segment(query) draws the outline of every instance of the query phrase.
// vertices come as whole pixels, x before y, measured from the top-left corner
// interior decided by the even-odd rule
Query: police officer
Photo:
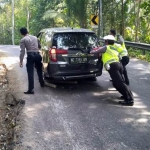
[[[28,90],[23,94],[34,94],[34,66],[36,66],[38,76],[41,87],[44,87],[44,83],[42,69],[42,58],[39,52],[40,45],[38,40],[37,37],[32,35],[28,34],[28,32],[26,28],[22,28],[21,27],[20,32],[23,37],[20,42],[20,49],[21,47],[20,56],[20,67],[23,67],[23,59],[25,54],[25,50],[26,48],[27,56],[27,61],[26,65],[28,77]]]
[[[112,78],[113,86],[121,93],[123,98],[124,98],[124,101],[120,101],[119,103],[123,105],[132,106],[133,106],[134,102],[133,96],[132,93],[129,88],[125,83],[122,77],[123,72],[123,68],[121,62],[120,64],[119,59],[118,55],[119,55],[118,51],[115,47],[114,44],[115,40],[114,36],[110,35],[104,37],[105,42],[105,46],[104,46],[97,50],[93,50],[89,53],[98,53],[96,54],[102,53],[102,60],[105,68],[108,72],[109,73],[111,78]]]
[[[122,36],[119,35],[118,38],[118,41],[122,44],[119,44],[115,43],[114,45],[117,49],[121,58],[120,60],[122,64],[124,69],[123,73],[124,79],[127,85],[129,85],[129,80],[127,72],[126,66],[129,62],[129,59],[128,52],[125,45],[124,40],[122,37]],[[110,30],[110,35],[112,35],[116,38],[114,39],[117,39],[116,36],[116,31],[114,30]]]
[[[109,34],[114,36],[116,41],[117,41],[116,32],[115,30],[111,29]]]

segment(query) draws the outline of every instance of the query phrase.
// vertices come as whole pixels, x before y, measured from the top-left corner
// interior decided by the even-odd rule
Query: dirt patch
[[[0,88],[5,88],[6,85],[7,87],[8,82],[6,78],[6,75],[7,69],[5,64],[0,64]]]
[[[18,141],[18,131],[19,131],[21,127],[19,126],[17,122],[18,121],[19,113],[21,112],[23,105],[24,107],[25,101],[23,100],[17,100],[14,95],[9,91],[12,91],[9,86],[9,83],[7,77],[7,71],[8,71],[5,64],[2,64],[2,62],[0,62],[0,150],[13,150],[13,149],[15,145]],[[1,54],[0,56],[4,55],[0,53]]]

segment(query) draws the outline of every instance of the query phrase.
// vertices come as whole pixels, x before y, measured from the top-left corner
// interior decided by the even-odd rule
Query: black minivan
[[[41,45],[41,53],[43,58],[44,76],[48,78],[59,80],[71,80],[85,78],[96,78],[96,77],[101,75],[102,73],[102,66],[101,57],[97,54],[89,54],[90,50],[95,50],[99,48],[100,47],[97,36],[96,35],[93,31],[87,29],[73,28],[49,28],[41,30],[37,37],[40,41]]]

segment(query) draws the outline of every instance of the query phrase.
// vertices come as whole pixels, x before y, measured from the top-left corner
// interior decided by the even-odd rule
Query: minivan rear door
[[[95,33],[89,32],[67,32],[63,33],[55,33],[53,37],[52,48],[53,49],[55,50],[56,56],[56,60],[59,66],[59,70],[64,72],[69,71],[67,72],[72,72],[73,74],[76,72],[83,72],[87,73],[97,71],[101,68],[98,54],[90,54],[90,50],[98,49],[100,47],[99,45],[97,35],[96,37]]]

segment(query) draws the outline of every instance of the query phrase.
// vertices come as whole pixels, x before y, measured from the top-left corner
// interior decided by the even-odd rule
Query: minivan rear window
[[[89,33],[77,32],[73,32],[71,33],[56,33],[53,38],[53,42],[52,46],[57,46],[55,47],[63,49],[76,48],[82,48],[93,47],[97,47],[99,46],[97,36],[93,33]]]

